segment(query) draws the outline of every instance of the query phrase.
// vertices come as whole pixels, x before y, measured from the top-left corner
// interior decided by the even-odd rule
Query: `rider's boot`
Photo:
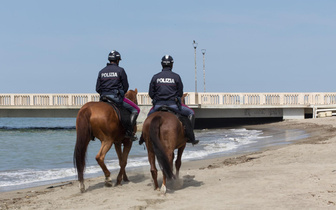
[[[134,127],[136,126],[136,122],[138,115],[138,113],[131,113],[130,118],[130,125],[126,131],[125,138],[129,138],[130,140],[135,141],[138,139],[134,132]]]
[[[195,145],[199,143],[199,140],[196,140],[195,137],[193,130],[194,130],[195,118],[195,116],[193,115],[189,115],[188,117],[190,124],[190,128],[187,128],[186,130],[186,134],[188,138],[187,144],[188,143],[193,143],[191,144]]]

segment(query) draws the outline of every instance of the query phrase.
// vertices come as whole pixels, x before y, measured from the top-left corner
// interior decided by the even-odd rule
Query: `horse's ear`
[[[135,90],[134,90],[137,95],[138,91],[136,87]]]

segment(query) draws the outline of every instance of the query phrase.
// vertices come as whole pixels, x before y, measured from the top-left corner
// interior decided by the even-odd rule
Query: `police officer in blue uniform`
[[[121,56],[119,52],[115,51],[111,51],[108,56],[109,63],[107,63],[107,66],[100,71],[98,75],[96,86],[96,90],[101,96],[105,96],[112,100],[118,104],[122,104],[125,108],[131,112],[130,120],[131,124],[126,130],[126,134],[125,137],[133,140],[137,139],[133,132],[134,127],[140,110],[136,104],[124,97],[125,93],[128,91],[129,85],[127,75],[124,69],[119,66],[119,61],[121,60]]]
[[[183,115],[188,117],[190,121],[189,129],[186,129],[186,135],[188,139],[188,143],[197,144],[200,140],[195,140],[195,136],[193,131],[195,119],[193,110],[187,106],[181,103],[181,98],[183,95],[183,84],[180,76],[176,73],[172,71],[174,60],[170,55],[164,55],[161,61],[162,71],[154,75],[150,83],[149,90],[149,95],[151,98],[154,106],[147,115],[149,115],[158,110],[161,106],[165,105],[169,107],[179,114]]]

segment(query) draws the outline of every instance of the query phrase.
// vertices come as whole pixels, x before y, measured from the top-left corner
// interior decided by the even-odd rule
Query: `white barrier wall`
[[[0,94],[0,106],[34,106],[38,107],[43,106],[81,106],[90,101],[99,101],[99,94]]]
[[[307,110],[312,113],[314,118],[318,116],[336,116],[336,93],[332,92],[324,93],[320,92],[308,93],[215,93],[201,93],[187,92],[187,96],[184,103],[193,108],[198,115],[197,117],[206,117],[212,115],[215,117],[237,117],[238,115],[242,117],[248,117],[250,112],[254,116],[258,116],[262,114],[266,117],[282,115],[284,119],[300,119],[304,118]],[[90,101],[99,101],[99,94],[0,94],[0,117],[15,116],[35,116],[34,112],[43,110],[46,117],[52,114],[47,110],[53,110],[53,116],[75,116],[81,106]],[[147,93],[141,92],[137,96],[138,104],[144,111],[149,110],[151,103],[151,99]],[[143,112],[142,118],[146,117],[147,113]],[[11,112],[9,110],[16,110]],[[327,112],[330,114],[323,114]],[[27,110],[30,110],[28,114]]]
[[[200,93],[188,92],[185,103],[188,105],[329,105],[336,104],[336,93]],[[0,94],[0,106],[81,106],[90,101],[99,101],[99,94]],[[138,93],[138,105],[151,105],[151,100],[147,93]]]

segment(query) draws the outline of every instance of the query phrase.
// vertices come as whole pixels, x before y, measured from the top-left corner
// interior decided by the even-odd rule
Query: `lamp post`
[[[205,75],[205,55],[206,49],[202,49],[201,51],[203,55],[203,72],[204,86],[204,94],[206,92],[206,88]]]
[[[195,94],[197,94],[197,73],[196,58],[196,50],[198,43],[193,40],[193,44],[195,56]]]

